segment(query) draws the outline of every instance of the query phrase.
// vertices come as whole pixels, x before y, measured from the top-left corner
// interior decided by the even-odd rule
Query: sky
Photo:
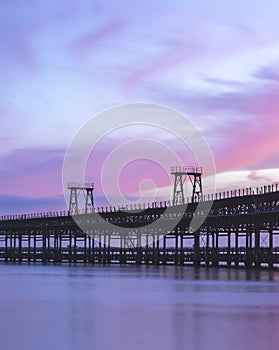
[[[254,0],[165,1],[153,0],[146,1],[80,0],[43,1],[33,0],[0,0],[0,67],[1,73],[0,116],[1,120],[0,157],[0,214],[36,212],[62,210],[67,207],[63,197],[62,176],[63,161],[68,145],[81,126],[98,113],[119,104],[142,102],[162,104],[185,114],[195,125],[207,141],[215,160],[217,189],[234,189],[240,187],[259,186],[279,182],[279,148],[278,144],[279,110],[279,34],[278,23],[279,3],[275,0],[264,1]],[[153,130],[142,130],[134,127],[115,136],[107,137],[95,152],[96,166],[92,165],[92,179],[95,183],[95,205],[102,205],[104,200],[99,176],[100,164],[105,156],[119,143],[139,136],[154,135]],[[171,186],[150,163],[150,169],[139,160],[123,170],[121,177],[121,188],[126,195],[137,196],[138,182],[151,174],[159,190]],[[172,146],[175,151],[182,152],[178,141],[173,140]],[[156,135],[164,141],[166,136],[163,132]]]

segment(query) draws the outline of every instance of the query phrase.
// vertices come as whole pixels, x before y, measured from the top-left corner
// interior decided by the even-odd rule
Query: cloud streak
[[[0,110],[1,115],[0,190],[4,201],[11,202],[10,195],[22,209],[19,198],[36,199],[62,196],[61,173],[64,154],[71,137],[84,122],[97,112],[113,105],[138,101],[162,103],[189,115],[208,140],[215,156],[218,172],[247,171],[267,168],[271,164],[278,168],[279,86],[279,75],[276,62],[279,52],[277,40],[277,2],[272,0],[268,7],[258,1],[248,1],[241,5],[242,11],[234,11],[236,3],[230,0],[221,5],[214,1],[210,7],[192,0],[185,2],[175,0],[170,4],[151,0],[147,3],[114,2],[109,0],[92,2],[87,0],[58,2],[53,0],[40,3],[34,0],[24,2],[3,0],[0,6],[1,93]],[[106,142],[103,148],[98,150],[89,176],[96,178],[96,196],[101,200],[102,196],[99,177],[102,162],[115,144],[115,140]],[[145,164],[122,173],[121,184],[124,192],[137,192],[137,185],[146,173]],[[192,162],[184,148],[172,140],[164,140],[165,134],[157,135],[184,156],[185,162]],[[159,187],[167,186],[165,177],[151,167]],[[253,182],[253,172],[248,180]],[[25,206],[33,207],[31,202]]]

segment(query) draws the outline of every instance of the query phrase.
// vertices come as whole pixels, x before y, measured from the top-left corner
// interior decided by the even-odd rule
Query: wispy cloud
[[[235,2],[230,0],[220,3],[212,2],[210,6],[192,0],[185,2],[175,0],[170,3],[153,0],[146,2],[126,2],[81,0],[43,1],[29,0],[23,3],[19,0],[11,1],[3,0],[0,5],[1,95],[0,107],[1,127],[0,192],[6,196],[41,198],[62,195],[61,172],[64,152],[71,137],[86,120],[103,108],[126,102],[143,101],[157,102],[175,108],[188,115],[204,134],[213,150],[219,172],[267,168],[271,163],[275,168],[278,161],[279,72],[276,63],[279,52],[277,33],[279,4],[274,0],[268,6],[257,0],[249,0],[241,4],[241,11],[235,11]],[[121,179],[122,188],[129,192],[137,192],[136,185],[144,175],[146,169],[137,167]],[[115,144],[107,142],[102,150],[97,151],[94,161],[94,178],[101,170],[102,162]],[[166,186],[165,178],[158,173],[158,187]],[[169,143],[179,154],[186,153],[180,146]],[[100,181],[96,180],[96,193],[101,199]]]
[[[50,149],[17,149],[1,158],[0,175],[1,179],[0,190],[1,194],[19,196],[29,197],[31,198],[55,195],[60,195],[62,192],[62,179],[61,181],[62,166],[64,155],[64,150]]]
[[[4,195],[0,195],[0,216],[4,215],[17,214],[37,213],[46,212],[54,212],[63,210],[67,210],[63,195],[62,196],[44,197],[38,198]]]
[[[114,21],[101,27],[89,32],[84,33],[79,39],[77,39],[73,45],[73,49],[75,54],[81,57],[88,54],[93,52],[97,45],[102,43],[110,38],[112,38],[118,34],[125,27],[124,23],[118,21]]]
[[[257,78],[258,78],[274,82],[279,82],[279,74],[278,63],[277,65],[267,66],[262,67],[253,75]]]

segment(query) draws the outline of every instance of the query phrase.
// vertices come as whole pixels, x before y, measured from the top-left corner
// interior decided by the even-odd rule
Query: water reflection
[[[199,350],[223,349],[252,350],[274,348],[278,345],[277,325],[279,321],[279,302],[278,298],[279,286],[278,272],[219,268],[197,268],[178,266],[109,266],[36,266],[24,265],[0,265],[1,280],[0,299],[0,311],[2,316],[0,323],[2,347],[12,349],[83,349],[130,349],[137,350],[147,349],[174,350],[190,349]]]

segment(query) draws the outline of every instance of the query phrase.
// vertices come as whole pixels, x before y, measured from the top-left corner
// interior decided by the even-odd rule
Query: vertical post
[[[13,261],[16,261],[16,257],[17,253],[16,255],[17,250],[16,243],[16,233],[14,233],[13,236]]]
[[[51,261],[50,260],[50,251],[51,247],[50,240],[50,236],[51,234],[49,230],[47,230],[47,262]]]
[[[88,261],[87,246],[87,242],[88,236],[85,232],[84,235],[83,250],[83,263],[87,263]]]
[[[92,243],[91,245],[92,241],[92,237],[90,233],[88,235],[88,262],[90,263],[92,262],[91,258],[92,254]]]
[[[59,232],[59,261],[61,264],[63,255],[62,252],[62,234],[63,233]]]
[[[272,268],[273,268],[273,230],[271,227],[269,230],[269,242],[268,257],[269,267]]]
[[[214,249],[213,264],[214,266],[218,266],[219,262],[219,232],[217,228],[215,231],[215,242]],[[214,239],[214,236],[213,237]]]
[[[180,236],[180,265],[184,265],[184,254],[183,239],[183,231],[181,231]]]
[[[227,265],[230,266],[231,264],[231,255],[230,257],[231,253],[231,229],[229,228],[227,235],[228,240],[227,245]]]
[[[194,264],[195,266],[199,266],[200,264],[200,231],[198,230],[194,232]]]
[[[160,260],[160,233],[158,233],[157,236],[156,248],[157,254],[158,263],[157,264],[159,265],[161,261]]]
[[[76,263],[77,261],[77,232],[74,232],[74,250],[73,248],[74,253],[73,258],[73,262]]]
[[[102,251],[103,259],[102,263],[105,264],[106,264],[107,256],[107,243],[106,245],[107,237],[107,232],[106,230],[103,234],[103,246]]]
[[[5,235],[5,262],[9,261],[8,260],[8,233],[6,230]]]
[[[210,254],[209,239],[210,241],[209,227],[207,227],[206,236],[206,265],[209,266],[210,264]]]
[[[103,234],[99,233],[99,246],[98,250],[99,248],[98,255],[98,262],[99,264],[102,263],[102,235]]]
[[[153,260],[152,262],[154,265],[158,265],[158,254],[156,246],[156,237],[157,237],[156,233],[153,233],[152,238],[152,252]]]
[[[46,262],[46,251],[47,253],[46,246],[46,231],[44,230],[42,230],[42,255],[43,253],[42,257],[42,261],[44,265]]]
[[[149,249],[148,245],[149,239],[148,231],[146,231],[146,240],[144,258],[145,264],[149,264]]]
[[[251,267],[251,251],[250,253],[251,248],[250,243],[251,245],[251,236],[250,238],[251,233],[250,228],[247,224],[246,229],[246,255],[245,266],[247,267]]]
[[[137,251],[136,264],[141,264],[142,262],[142,255],[143,255],[141,243],[142,231],[138,231],[137,234]]]
[[[255,232],[255,250],[254,263],[256,268],[259,268],[261,264],[260,257],[260,231],[259,227],[256,227]]]
[[[93,234],[91,239],[92,247],[92,254],[91,252],[92,256],[92,264],[95,264],[96,248],[95,250],[95,235]]]
[[[166,239],[166,233],[163,238],[163,252],[162,263],[165,264],[167,263],[167,259],[166,246],[166,241],[167,237]]]
[[[32,261],[31,260],[31,232],[32,231],[28,230],[28,244],[27,242],[28,248],[28,254],[27,252],[28,256],[28,262]]]
[[[175,232],[175,257],[174,261],[175,265],[178,265],[178,257],[179,253],[178,248],[178,232],[176,228],[174,234]]]
[[[18,249],[19,253],[18,258],[19,262],[22,262],[22,234],[24,233],[20,232],[18,236],[18,246],[19,244]]]
[[[109,263],[110,265],[111,259],[111,234],[112,233],[108,232],[107,239],[107,263]]]
[[[238,246],[239,248],[238,241],[239,235],[238,228],[236,228],[235,233],[235,266],[238,266],[239,262],[239,251]]]
[[[33,257],[33,261],[36,262],[36,259],[37,255],[36,257],[37,252],[36,249],[37,251],[36,247],[37,249],[36,242],[36,238],[37,234],[36,236],[36,231],[34,231],[33,238],[34,244],[33,248],[34,250],[33,255],[34,253]]]

